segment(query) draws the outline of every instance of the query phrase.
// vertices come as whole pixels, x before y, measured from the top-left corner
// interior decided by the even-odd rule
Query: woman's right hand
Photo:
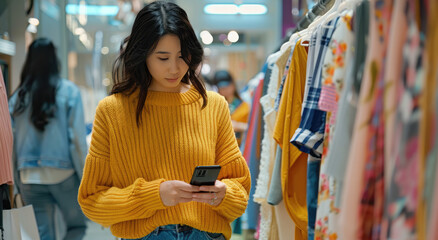
[[[174,180],[165,181],[160,184],[160,196],[162,201],[165,206],[174,206],[180,203],[184,203],[192,201],[192,196],[194,192],[199,192],[199,186],[194,186],[182,181]]]

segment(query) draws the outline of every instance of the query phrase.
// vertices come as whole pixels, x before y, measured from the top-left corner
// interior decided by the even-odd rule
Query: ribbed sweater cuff
[[[248,196],[242,192],[246,191],[239,188],[233,180],[229,179],[224,179],[220,180],[227,185],[227,188],[225,196],[221,203],[217,206],[212,209],[216,211],[221,215],[232,221],[243,214],[246,208],[248,201]]]
[[[166,207],[163,203],[161,199],[160,192],[160,184],[166,180],[164,179],[159,179],[152,181],[148,182],[142,178],[138,178],[134,183],[135,188],[134,189],[131,196],[135,198],[141,199],[145,200],[144,201],[148,206],[148,208],[156,210],[165,209]]]

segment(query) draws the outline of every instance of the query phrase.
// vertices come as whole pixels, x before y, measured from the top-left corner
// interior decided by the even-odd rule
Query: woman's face
[[[181,53],[180,39],[175,35],[171,34],[167,34],[160,39],[154,51],[146,58],[146,64],[152,77],[152,82],[149,89],[154,91],[173,92],[181,92],[181,80],[187,72],[189,67],[188,66],[183,59]]]
[[[218,93],[225,97],[228,100],[232,100],[234,96],[235,89],[235,85],[232,83],[231,83],[228,85],[223,87],[219,87],[218,89]]]

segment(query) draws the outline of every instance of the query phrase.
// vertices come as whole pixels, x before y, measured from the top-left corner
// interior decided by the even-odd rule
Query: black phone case
[[[190,184],[193,185],[199,186],[206,185],[214,185],[217,178],[219,174],[221,167],[222,166],[216,165],[212,165],[208,166],[197,166],[194,171],[192,177]]]

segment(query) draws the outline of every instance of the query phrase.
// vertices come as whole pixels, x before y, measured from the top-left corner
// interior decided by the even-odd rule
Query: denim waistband
[[[160,226],[156,228],[153,232],[156,233],[160,232],[158,231],[168,230],[172,230],[178,232],[182,232],[192,230],[193,228],[187,225],[179,224],[170,224],[168,225]]]

